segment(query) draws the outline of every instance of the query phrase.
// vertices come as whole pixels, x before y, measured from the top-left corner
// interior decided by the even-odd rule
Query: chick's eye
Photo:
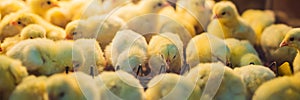
[[[72,32],[72,35],[76,35],[78,33],[76,32]]]
[[[59,93],[59,98],[60,98],[64,97],[65,93],[64,92],[60,92],[62,93]]]
[[[161,6],[162,6],[162,3],[159,3],[156,5]]]
[[[227,12],[222,12],[221,15],[225,15],[226,13]]]
[[[22,24],[20,21],[17,22],[19,25]]]
[[[51,1],[47,1],[47,4],[50,5],[51,5]]]
[[[293,37],[288,40],[293,41],[294,41],[294,38]]]
[[[174,55],[173,58],[174,60],[176,57],[176,55]]]

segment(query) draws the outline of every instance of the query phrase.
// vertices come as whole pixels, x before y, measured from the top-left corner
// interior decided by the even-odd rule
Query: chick
[[[1,13],[0,13],[2,17],[6,17],[5,16],[15,12],[17,12],[23,9],[26,9],[26,5],[25,2],[18,0],[3,0],[2,2],[1,0],[0,9]]]
[[[136,78],[128,73],[121,70],[114,72],[104,72],[97,76],[97,80],[105,84],[100,86],[99,85],[100,95],[101,99],[105,100],[116,99],[131,100],[135,99],[136,100],[140,100],[145,99],[144,91],[142,86]]]
[[[46,30],[41,26],[37,24],[31,24],[27,26],[23,29],[22,30],[20,34],[21,39],[25,40],[26,39],[42,38],[45,38],[46,36]]]
[[[57,52],[55,43],[51,40],[47,39],[28,39],[30,40],[25,40],[19,43],[14,46],[8,51],[7,50],[6,55],[8,55],[10,57],[21,60],[24,65],[28,70],[30,72],[40,70],[44,68],[47,68],[52,67],[57,65],[54,65],[56,61],[55,62],[54,58]],[[48,72],[47,74],[49,74]]]
[[[50,9],[54,7],[58,7],[58,1],[56,0],[27,0],[26,2],[29,7],[30,5],[30,8],[31,12],[32,12],[39,15],[39,16],[44,17],[45,17],[46,12]]]
[[[165,7],[169,5],[170,4],[166,1],[168,0],[143,0],[136,5],[127,5],[118,9],[117,11],[113,13],[113,15],[118,16],[124,20],[126,22],[127,22],[133,18],[139,16],[146,14],[153,13],[157,13],[163,9]],[[152,21],[147,21],[150,22]]]
[[[248,65],[251,63],[250,62],[256,65],[262,65],[262,63],[259,57],[258,58],[258,54],[254,48],[249,42],[250,41],[244,40],[240,40],[242,41],[233,38],[229,38],[225,40],[225,42],[227,45],[229,47],[231,56],[230,57],[230,61],[232,65],[232,67],[239,67],[243,66]],[[247,62],[248,62],[250,63],[246,63]]]
[[[45,36],[46,32],[44,28],[40,26],[35,24],[32,24],[27,26],[23,29],[22,30],[19,37],[19,35],[13,37],[9,37],[5,38],[3,42],[0,46],[2,50],[3,53],[5,53],[15,45],[21,41],[24,40],[28,39],[41,38],[45,38]]]
[[[63,74],[56,74],[48,78],[47,83],[47,90],[49,97],[50,100],[86,100],[84,99],[93,100],[99,100],[100,98],[98,92],[99,94],[99,90],[97,89],[96,82],[92,77],[80,72],[76,72],[69,75]],[[87,83],[88,81],[88,85]]]
[[[118,59],[120,55],[122,52],[127,50],[127,52],[130,51],[128,54],[130,54],[132,48],[133,51],[136,49],[140,49],[143,52],[147,52],[147,43],[144,37],[141,35],[131,30],[122,30],[118,32],[117,32],[115,37],[113,39],[110,45],[108,45],[105,49],[105,54],[108,64],[113,66],[116,67],[117,65]],[[147,56],[145,55],[147,54],[143,55],[141,56]],[[131,53],[133,54],[135,53]]]
[[[250,9],[243,12],[242,17],[253,29],[256,34],[256,44],[259,45],[260,45],[261,36],[263,32],[264,29],[269,26],[275,23],[275,16],[274,12],[273,12],[270,10],[260,10]]]
[[[189,80],[182,76],[175,74],[167,73],[169,74],[161,74],[151,79],[147,86],[148,87],[145,93],[147,100],[169,99],[192,100],[199,99],[201,94],[202,94],[202,91],[192,83],[193,82]]]
[[[95,68],[97,71],[93,73],[96,75],[101,72],[102,72],[106,65],[106,59],[104,58],[104,54],[101,48],[100,47],[99,43],[94,39],[79,39],[74,42],[74,47],[76,47],[72,49],[80,48],[84,57],[84,66],[83,64],[81,68],[78,68],[78,71],[80,71],[84,72],[88,74],[90,74],[90,70],[91,66],[95,67]],[[73,51],[73,60],[76,54],[74,54],[75,52]],[[90,56],[93,55],[95,56]]]
[[[247,95],[247,91],[242,79],[242,78],[231,69],[222,64],[223,63],[217,62],[219,63],[205,63],[199,64],[190,71],[186,76],[186,78],[192,80],[194,84],[195,83],[197,88],[198,88],[204,91],[202,91],[201,99],[205,99],[205,100],[209,99],[220,100],[246,100]]]
[[[94,38],[99,42],[102,49],[106,49],[104,48],[111,42],[115,35],[121,28],[125,23],[123,20],[118,17],[105,15],[100,15],[102,16],[93,16],[87,19],[83,20],[76,20],[71,22],[66,26],[66,30],[67,38],[70,39],[90,38]]]
[[[285,76],[276,78],[272,80],[266,82],[261,85],[255,92],[252,100],[296,100],[299,98],[300,98],[299,92],[300,86],[299,87],[300,82],[299,80],[300,76],[298,72],[296,75],[292,76]]]
[[[63,10],[59,8],[53,8],[48,11],[47,12],[45,15],[45,20],[46,20],[51,23],[57,26],[62,27],[64,27],[72,20],[66,16],[67,13]]]
[[[26,100],[31,100],[35,99],[42,100],[48,100],[48,96],[46,88],[46,83],[47,77],[43,76],[35,77],[37,76],[29,76],[24,79],[23,80],[16,88],[11,94],[9,99],[12,100],[21,100],[19,99]]]
[[[279,46],[283,39],[286,35],[288,31],[292,29],[292,28],[286,25],[282,24],[277,24],[267,27],[263,32],[261,38],[261,45],[265,55],[266,61],[268,63],[274,62],[274,61],[279,65],[283,64],[285,62],[289,62],[291,65],[297,53],[296,49],[295,49],[291,47],[282,47],[280,48]],[[271,34],[271,38],[270,36]]]
[[[276,76],[274,72],[268,68],[264,66],[258,65],[246,65],[248,66],[243,66],[239,68],[235,68],[234,70],[237,74],[241,76],[242,79],[246,86],[247,90],[249,96],[252,97],[257,88],[263,83],[275,78]]]
[[[212,20],[208,26],[208,33],[213,34],[221,38],[236,38],[240,40],[247,40],[252,44],[254,45],[256,42],[256,38],[254,30],[242,19],[238,13],[236,8],[234,4],[230,1],[221,1],[217,3],[216,3],[213,8],[213,13]]]
[[[181,68],[183,64],[184,59],[183,54],[183,44],[180,38],[177,34],[169,33],[164,33],[160,34],[153,36],[149,43],[148,49],[148,53],[149,57],[153,56],[154,55],[158,55],[162,57],[162,59],[164,59],[167,64],[167,66],[166,70],[168,70],[171,72],[176,73],[180,73]]]
[[[293,71],[295,72],[299,72],[300,70],[300,63],[299,65],[300,59],[300,52],[299,54],[300,46],[300,28],[295,28],[291,30],[286,33],[286,35],[280,44],[280,48],[281,47],[287,46],[295,48],[297,50],[297,54],[295,58],[294,57],[293,66]],[[286,54],[285,56],[287,56]]]
[[[192,67],[196,66],[198,63],[202,63],[215,62],[220,61],[226,64],[230,63],[230,51],[229,47],[225,44],[224,40],[222,40],[219,38],[213,35],[207,33],[203,33],[201,34],[196,36],[192,38],[192,39],[187,46],[186,51],[186,58],[187,64],[188,64]]]
[[[1,73],[0,78],[1,76],[0,81],[1,84],[0,89],[0,99],[4,100],[8,100],[9,98],[9,97],[18,84],[21,83],[21,82],[24,78],[28,76],[28,74],[26,68],[27,67],[22,66],[21,62],[18,60],[13,59],[9,57],[2,55],[0,57],[1,62],[0,63],[0,69]]]

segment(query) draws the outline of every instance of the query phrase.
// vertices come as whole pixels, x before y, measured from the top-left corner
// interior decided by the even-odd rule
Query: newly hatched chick
[[[130,100],[141,100],[145,99],[144,91],[142,86],[139,81],[135,77],[128,73],[121,70],[114,72],[104,72],[100,74],[97,78],[98,81],[103,83],[105,85],[100,85],[98,89],[100,90],[100,95],[101,99],[106,100],[113,100],[117,99]]]
[[[168,73],[166,74],[162,74],[158,75],[151,79],[149,83],[147,85],[147,89],[145,93],[147,100],[157,100],[162,99],[171,100],[192,100],[199,99],[202,93],[202,91],[197,87],[190,80],[185,78],[185,77],[177,75],[177,74]]]
[[[273,12],[270,10],[260,10],[250,9],[243,12],[242,17],[253,29],[256,34],[256,44],[259,45],[260,45],[261,36],[263,32],[264,29],[269,26],[275,23],[275,16],[274,12]]]
[[[187,64],[188,64],[192,67],[196,66],[198,63],[202,63],[215,62],[220,61],[225,64],[229,64],[230,58],[230,51],[229,47],[225,44],[225,41],[213,35],[207,33],[203,33],[201,34],[196,36],[192,38],[192,39],[187,46],[186,51],[186,58]]]
[[[106,46],[110,43],[116,34],[121,28],[121,27],[125,27],[125,22],[121,19],[120,18],[115,16],[102,15],[100,16],[94,16],[87,18],[89,19],[81,20],[76,20],[71,22],[66,26],[66,30],[67,38],[70,39],[90,38],[94,38],[99,42],[102,49],[104,50]]]
[[[29,7],[30,5],[30,8],[31,12],[32,12],[42,17],[44,17],[47,11],[52,8],[54,7],[58,7],[58,1],[56,0],[27,0],[26,2]]]
[[[2,2],[1,0],[0,9],[1,13],[0,13],[2,17],[6,17],[4,16],[11,14],[9,13],[13,13],[21,10],[26,9],[26,5],[25,2],[18,0],[3,0]]]
[[[256,38],[254,30],[242,19],[238,13],[236,8],[234,4],[230,1],[221,1],[217,3],[216,3],[213,8],[213,15],[212,17],[213,19],[208,26],[208,33],[213,34],[221,38],[236,38],[240,40],[248,40],[250,43],[254,45],[256,42]]]
[[[276,65],[280,65],[284,63],[285,62],[289,62],[291,65],[297,53],[296,49],[287,46],[285,47],[279,47],[279,46],[283,39],[286,35],[288,31],[292,29],[292,28],[286,25],[282,24],[276,24],[268,27],[263,31],[261,38],[261,45],[265,55],[266,61],[266,62],[270,63],[275,61],[278,64]]]
[[[300,52],[299,54],[300,46],[300,28],[295,28],[291,30],[286,33],[286,35],[280,44],[280,48],[281,47],[287,46],[295,48],[297,51],[298,52],[295,58],[294,57],[293,65],[293,69],[294,73],[297,72],[299,72],[300,70]],[[287,56],[286,54],[285,56]]]
[[[37,77],[32,75],[25,78],[23,80],[16,88],[12,93],[9,99],[10,100],[31,100],[35,99],[42,100],[48,100],[48,96],[46,88],[46,83],[47,77],[43,76],[41,76]]]
[[[255,92],[252,100],[296,100],[300,98],[300,85],[299,87],[300,82],[299,77],[300,79],[300,73],[295,74],[297,75],[291,76],[285,76],[276,78],[272,80],[266,82],[261,85]]]
[[[246,62],[250,62],[256,65],[262,65],[262,63],[258,56],[258,54],[252,45],[246,40],[240,40],[242,41],[232,38],[227,38],[229,39],[225,39],[225,42],[228,47],[229,47],[230,51],[230,61],[232,65],[232,67],[239,67],[247,65],[251,64],[249,63],[244,63]]]
[[[3,42],[0,46],[2,50],[3,53],[6,53],[10,49],[16,44],[23,40],[29,39],[40,38],[45,38],[46,32],[44,28],[38,25],[34,24],[31,24],[27,26],[23,29],[22,30],[19,37],[19,35],[13,37],[9,37],[5,38]]]
[[[47,83],[47,90],[49,97],[50,100],[93,100],[99,100],[100,98],[98,92],[99,94],[99,90],[97,89],[96,82],[92,77],[81,72],[77,72],[69,75],[63,74],[56,74],[48,78]]]
[[[253,95],[256,90],[259,86],[265,82],[266,82],[276,77],[275,73],[267,67],[259,65],[247,65],[249,66],[244,66],[239,68],[235,68],[234,71],[241,76],[242,79],[246,86],[249,97],[252,98]]]
[[[9,57],[2,55],[0,57],[0,72],[1,70],[0,77],[0,85],[1,83],[0,90],[0,99],[4,100],[8,100],[9,98],[9,97],[15,88],[24,78],[28,76],[28,74],[26,68],[23,66],[22,65],[20,61],[18,60],[13,59]]]
[[[156,55],[158,55],[162,57],[162,59],[164,59],[167,64],[166,66],[167,66],[166,70],[168,70],[171,72],[176,73],[180,73],[180,71],[184,61],[183,52],[183,44],[180,38],[177,34],[171,33],[167,32],[169,33],[164,33],[156,35],[152,37],[149,43],[148,49],[148,53],[149,57]]]
[[[56,66],[55,63],[57,61],[53,60],[56,55],[57,52],[55,43],[51,40],[47,39],[43,39],[37,38],[39,39],[31,39],[20,42],[14,46],[8,51],[5,54],[13,58],[21,60],[24,65],[28,70],[29,72],[39,70],[45,68]],[[49,74],[48,72],[47,74]]]
[[[138,58],[146,58],[147,47],[147,43],[144,37],[141,35],[137,33],[132,31],[133,30],[123,30],[118,32],[117,31],[116,35],[112,41],[110,45],[107,46],[105,50],[105,54],[108,64],[111,65],[115,67],[117,66],[117,62],[119,62],[119,57],[122,52],[127,51],[128,53],[127,56],[127,57],[131,56],[129,54],[135,54],[133,53],[129,53],[132,52],[131,50],[139,49],[142,53],[143,51],[145,55],[139,55],[140,57]],[[145,63],[141,63],[142,65]]]
[[[104,54],[101,48],[100,47],[99,43],[94,39],[79,39],[74,42],[74,47],[76,47],[72,49],[78,48],[81,49],[83,55],[85,60],[83,65],[77,69],[76,70],[84,72],[88,74],[90,74],[90,68],[93,67],[98,71],[94,72],[95,76],[96,75],[101,72],[102,72],[106,65],[106,61],[104,57]],[[74,55],[75,52],[73,52],[73,60],[75,56]]]
[[[205,63],[199,64],[195,67],[187,74],[186,78],[192,80],[195,85],[200,89],[204,91],[202,91],[201,99],[208,100],[208,99],[221,100],[246,100],[247,94],[247,90],[243,82],[242,78],[231,69],[222,64],[223,63],[217,62],[219,63]]]

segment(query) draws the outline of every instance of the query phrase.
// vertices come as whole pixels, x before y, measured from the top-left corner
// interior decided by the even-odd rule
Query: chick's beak
[[[214,15],[213,18],[214,19],[216,19],[221,18],[217,15]]]
[[[17,24],[18,23],[14,21],[10,23],[12,24],[10,25],[16,26]]]
[[[282,41],[279,46],[280,47],[288,46],[288,42],[286,41]]]
[[[59,5],[58,4],[54,4],[51,6],[55,7],[59,7]]]

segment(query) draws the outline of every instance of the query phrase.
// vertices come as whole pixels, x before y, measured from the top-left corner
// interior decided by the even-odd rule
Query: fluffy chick
[[[148,87],[145,93],[147,100],[169,99],[193,100],[201,98],[200,97],[200,95],[202,91],[192,83],[193,82],[189,80],[182,76],[180,76],[176,74],[169,73],[167,74],[162,74],[158,75],[151,79],[147,86]]]
[[[256,38],[254,30],[242,19],[238,13],[236,8],[234,4],[230,1],[220,1],[215,4],[213,8],[213,13],[212,20],[208,26],[208,33],[213,34],[221,38],[236,38],[242,40],[247,40],[252,44],[254,45],[256,42]]]
[[[141,100],[145,98],[144,91],[142,86],[136,78],[130,74],[121,70],[114,72],[104,72],[97,76],[97,80],[100,82],[104,83],[104,85],[99,86],[100,93],[101,99],[107,100],[110,99],[117,99],[130,100],[134,99]]]
[[[243,12],[242,17],[248,24],[252,27],[256,34],[256,44],[260,45],[261,36],[264,29],[269,26],[275,23],[275,16],[274,12],[273,12],[270,10],[260,10],[250,9]]]
[[[47,90],[49,97],[50,100],[71,100],[69,99],[76,100],[83,100],[87,99],[92,100],[99,100],[99,90],[97,89],[96,82],[93,78],[85,74],[80,72],[77,72],[70,75],[62,74],[56,74],[48,78],[47,83]],[[88,81],[88,85],[87,83]]]
[[[0,13],[2,17],[3,17],[10,14],[11,13],[13,13],[19,11],[23,9],[26,9],[26,5],[25,2],[18,0],[3,0],[2,2],[1,0],[0,9],[1,13]]]
[[[104,58],[104,54],[101,48],[100,47],[99,43],[94,39],[79,39],[74,42],[74,47],[73,49],[79,48],[82,52],[81,53],[83,54],[84,58],[84,65],[81,66],[83,67],[76,69],[79,71],[86,72],[84,73],[90,74],[90,69],[92,66],[96,68],[97,72],[94,72],[95,76],[96,75],[101,72],[102,72],[106,65],[106,59]],[[75,53],[74,55],[75,51],[73,54],[73,60]],[[90,56],[93,55],[95,56]]]
[[[45,36],[46,32],[44,28],[40,26],[35,24],[32,24],[27,26],[23,29],[22,30],[19,37],[19,35],[13,37],[9,37],[5,38],[3,42],[0,46],[2,50],[3,53],[5,53],[15,45],[21,41],[24,40],[28,39],[41,38],[45,38]]]
[[[193,82],[199,89],[203,90],[202,92],[201,99],[205,99],[226,100],[246,100],[247,95],[247,91],[242,79],[242,78],[231,69],[222,64],[223,63],[217,62],[219,63],[205,63],[199,64],[195,67],[187,74],[186,78],[192,80]],[[212,88],[215,87],[217,88]]]
[[[166,66],[167,66],[166,70],[168,70],[171,72],[176,73],[180,73],[180,71],[184,61],[183,52],[183,44],[180,38],[177,34],[171,33],[167,32],[169,33],[164,33],[156,35],[152,37],[149,43],[148,49],[148,53],[149,57],[153,56],[154,55],[158,55],[162,57],[162,59],[164,59],[167,64]]]
[[[259,65],[247,65],[249,66],[244,66],[239,68],[235,68],[234,70],[237,74],[241,76],[242,79],[246,86],[248,94],[251,98],[258,87],[265,82],[266,82],[276,77],[275,73],[267,67]]]
[[[244,63],[247,62],[251,62],[256,65],[262,65],[262,63],[258,56],[258,54],[252,45],[246,40],[240,40],[242,41],[233,38],[229,38],[225,40],[225,42],[227,45],[229,47],[231,56],[230,57],[230,61],[232,65],[232,67],[239,67],[247,65],[251,64],[249,63]]]
[[[288,63],[292,64],[295,57],[297,53],[296,49],[287,46],[285,47],[279,47],[280,44],[286,35],[288,31],[292,29],[292,28],[286,25],[282,24],[277,24],[267,27],[263,32],[261,38],[261,45],[265,55],[265,57],[268,63],[273,62],[275,61],[279,66],[285,62],[290,62]]]
[[[215,62],[220,61],[226,64],[230,63],[230,51],[229,47],[225,44],[225,41],[213,35],[207,33],[203,33],[201,34],[196,36],[192,38],[192,39],[187,46],[186,51],[186,58],[187,64],[188,64],[192,67],[196,66],[199,63]]]
[[[1,83],[0,90],[0,99],[7,100],[9,99],[9,97],[15,88],[24,78],[28,76],[28,74],[26,68],[27,67],[22,66],[21,62],[18,60],[13,59],[9,57],[2,55],[0,57],[1,62],[0,63],[0,72],[1,70],[0,77],[1,75],[0,82]]]
[[[47,11],[52,8],[55,7],[59,6],[58,5],[58,1],[56,0],[27,0],[26,2],[29,7],[30,5],[30,8],[31,12],[32,12],[39,15],[39,16],[44,17]]]
[[[35,99],[42,100],[48,100],[48,96],[46,88],[46,83],[47,77],[43,76],[36,77],[34,76],[29,76],[24,79],[23,80],[16,88],[12,93],[9,99],[12,100],[21,100],[19,99],[26,100],[31,100]]]
[[[283,99],[290,100],[295,100],[299,98],[300,98],[300,88],[299,83],[300,85],[299,77],[300,79],[300,75],[298,72],[296,75],[292,76],[285,76],[276,78],[272,80],[266,82],[261,85],[255,92],[252,100],[285,100]]]
[[[300,46],[300,28],[295,28],[291,30],[286,33],[286,35],[280,44],[280,48],[281,47],[287,46],[295,48],[297,50],[297,54],[295,58],[294,57],[293,66],[293,71],[295,72],[299,72],[300,70],[300,63],[299,65],[300,59],[300,52],[299,54]],[[285,56],[287,56],[286,54]]]
[[[105,55],[107,59],[109,65],[111,65],[115,67],[117,66],[118,59],[121,53],[126,50],[129,49],[130,52],[132,48],[134,48],[142,50],[143,52],[147,52],[147,43],[144,37],[141,35],[131,30],[122,30],[118,32],[117,32],[115,37],[113,39],[110,45],[108,45],[105,49]],[[145,56],[147,55],[142,55]]]

